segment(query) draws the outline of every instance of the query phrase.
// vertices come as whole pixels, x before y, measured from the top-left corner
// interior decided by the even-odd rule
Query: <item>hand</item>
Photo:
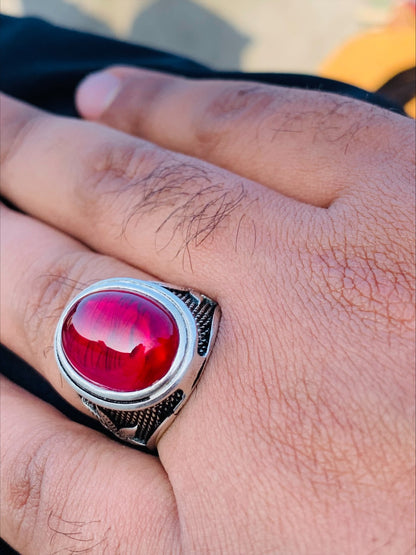
[[[78,398],[60,379],[52,353],[53,333],[61,311],[81,285],[118,275],[167,281],[202,291],[220,302],[223,315],[214,351],[196,391],[159,444],[159,459],[126,447],[66,419],[54,409],[7,381],[2,388],[2,467],[1,512],[3,537],[22,553],[72,552],[89,549],[91,553],[320,553],[404,553],[411,550],[413,538],[413,311],[413,121],[359,102],[334,95],[241,83],[199,82],[123,68],[111,70],[120,80],[112,102],[102,114],[92,108],[91,91],[80,89],[77,103],[84,116],[99,119],[99,124],[56,117],[3,96],[2,101],[2,194],[28,215],[3,208],[2,257],[2,342],[36,368],[66,399],[82,410]],[[136,135],[139,139],[104,126],[101,122]]]

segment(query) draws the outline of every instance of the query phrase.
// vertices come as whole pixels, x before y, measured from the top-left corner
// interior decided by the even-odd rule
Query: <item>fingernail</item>
[[[98,119],[111,104],[117,95],[121,87],[121,81],[111,73],[104,71],[90,74],[79,85],[77,91],[77,105],[82,114],[92,119]]]

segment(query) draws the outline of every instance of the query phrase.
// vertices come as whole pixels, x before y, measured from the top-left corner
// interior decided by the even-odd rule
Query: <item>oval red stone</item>
[[[175,321],[170,313],[157,302],[139,294],[125,291],[103,291],[88,295],[76,303],[69,312],[65,320],[62,331],[62,345],[66,356],[75,369],[86,379],[95,384],[114,391],[129,392],[146,388],[162,378],[169,370],[177,352],[179,341],[179,332]]]

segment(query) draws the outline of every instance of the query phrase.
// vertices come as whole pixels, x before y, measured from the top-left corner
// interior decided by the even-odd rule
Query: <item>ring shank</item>
[[[81,398],[84,405],[88,408],[104,427],[121,439],[127,442],[137,446],[149,449],[151,438],[166,419],[172,417],[179,408],[185,398],[184,392],[178,389],[164,400],[153,407],[141,410],[131,411],[118,411],[98,406],[85,398]]]

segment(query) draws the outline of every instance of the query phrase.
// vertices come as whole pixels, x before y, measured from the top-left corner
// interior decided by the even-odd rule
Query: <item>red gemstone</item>
[[[123,291],[103,291],[88,295],[79,301],[72,307],[65,320],[62,331],[62,345],[66,356],[78,373],[91,382],[107,389],[124,392],[136,391],[148,387],[163,377],[169,370],[176,354],[179,342],[179,334],[177,326],[171,314],[157,302],[139,294]]]

